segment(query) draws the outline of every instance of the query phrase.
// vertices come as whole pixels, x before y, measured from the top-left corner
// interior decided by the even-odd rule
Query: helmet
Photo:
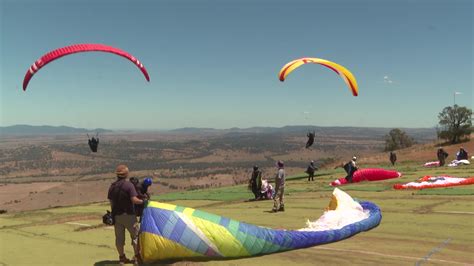
[[[284,164],[282,160],[280,160],[277,162],[277,166],[280,168],[284,167]]]
[[[257,170],[259,168],[258,165],[254,165],[253,168],[253,170]]]
[[[358,157],[354,156],[353,155],[352,160],[356,161],[358,159],[356,158]]]
[[[149,177],[148,177],[144,179],[143,184],[143,185],[148,186],[152,185],[152,179]]]
[[[116,172],[117,177],[124,178],[126,178],[127,177],[129,173],[129,169],[128,169],[127,165],[123,164],[121,164],[117,166],[116,169],[115,174]]]

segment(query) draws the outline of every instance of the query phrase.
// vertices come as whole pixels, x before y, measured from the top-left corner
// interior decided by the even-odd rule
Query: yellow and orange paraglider
[[[358,89],[357,82],[355,78],[351,72],[344,67],[340,65],[330,61],[318,58],[301,58],[292,61],[286,64],[280,71],[279,75],[279,79],[283,82],[288,75],[297,68],[304,64],[311,63],[319,64],[327,67],[331,69],[341,76],[345,82],[352,92],[353,96],[358,96]]]

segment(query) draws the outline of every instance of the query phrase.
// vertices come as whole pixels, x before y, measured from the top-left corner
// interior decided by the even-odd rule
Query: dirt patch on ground
[[[438,206],[452,202],[452,200],[444,200],[446,201],[436,202],[431,204],[420,206],[420,207],[413,210],[413,212],[420,214],[424,214],[431,213],[433,212],[433,208],[437,207]]]
[[[41,193],[45,191],[49,190],[62,185],[62,182],[38,182],[40,183],[20,184],[4,184],[0,185],[0,208],[4,208],[3,204],[4,205],[9,203],[7,202],[14,202],[35,194]]]
[[[71,182],[50,182],[23,184],[6,184],[0,185],[0,208],[9,212],[13,212],[42,209],[63,206],[71,206],[99,202],[107,202],[107,195],[110,184],[115,181],[114,177],[106,180]],[[148,189],[152,196],[173,191],[169,188],[158,184],[154,184]]]

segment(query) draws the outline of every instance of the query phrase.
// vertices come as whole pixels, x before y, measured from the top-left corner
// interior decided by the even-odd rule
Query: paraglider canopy
[[[76,53],[89,52],[103,52],[115,54],[122,57],[126,58],[137,66],[143,74],[146,80],[150,82],[150,79],[147,70],[139,60],[130,54],[122,50],[115,47],[110,46],[101,44],[76,44],[60,48],[57,49],[45,54],[33,63],[26,73],[23,82],[23,90],[25,91],[31,78],[36,73],[43,67],[49,63],[64,56]]]
[[[338,74],[344,81],[349,88],[353,95],[354,96],[358,96],[358,87],[357,82],[353,74],[347,69],[341,65],[324,59],[316,58],[301,58],[292,61],[283,66],[279,74],[279,80],[283,82],[290,73],[301,66],[308,63],[312,63],[322,65],[332,70]]]

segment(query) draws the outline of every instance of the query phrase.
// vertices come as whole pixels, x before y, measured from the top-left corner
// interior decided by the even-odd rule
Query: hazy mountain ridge
[[[13,125],[15,126],[0,127],[0,135],[39,135],[62,134],[78,134],[94,132],[103,133],[110,132],[114,132],[111,130],[104,129],[102,128],[92,129],[78,128],[66,126],[51,126],[45,125],[41,126],[23,125]]]
[[[392,128],[374,127],[347,127],[343,126],[333,127],[326,127],[307,125],[298,125],[294,126],[274,127],[259,127],[241,128],[235,127],[227,129],[188,127],[169,130],[160,130],[159,133],[186,134],[195,134],[199,135],[212,134],[220,135],[225,134],[232,136],[243,134],[280,134],[292,136],[305,136],[308,131],[315,131],[317,136],[350,136],[355,139],[376,138],[380,139],[387,135]],[[13,125],[15,126],[0,127],[0,135],[25,135],[80,134],[95,132],[101,133],[116,132],[116,131],[102,128],[92,129],[78,128],[66,126],[49,126]],[[436,139],[436,128],[400,128],[417,141],[427,141]],[[141,132],[138,130],[132,130],[132,132]],[[153,130],[147,130],[147,132],[153,132]]]

